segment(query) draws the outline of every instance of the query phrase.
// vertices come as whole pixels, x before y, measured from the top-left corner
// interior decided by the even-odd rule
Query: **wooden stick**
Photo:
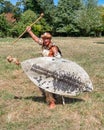
[[[64,106],[65,104],[65,99],[62,95],[62,102]]]
[[[31,27],[36,23],[42,18],[44,14],[42,12],[40,16],[36,21],[35,20],[32,24],[28,25]],[[23,35],[25,32],[26,34],[26,28],[25,30],[13,43],[13,44],[17,42]]]

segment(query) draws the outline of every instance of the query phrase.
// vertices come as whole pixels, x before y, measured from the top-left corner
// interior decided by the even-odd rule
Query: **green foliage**
[[[30,10],[27,10],[23,13],[22,13],[20,21],[21,21],[25,24],[29,23],[34,22],[34,21],[37,17],[37,16],[34,12],[29,9]]]
[[[1,15],[4,11],[6,13],[11,12],[16,20],[16,22],[14,23],[9,23],[6,19],[2,17],[0,20],[0,37],[8,36],[17,37],[25,30],[26,26],[30,25],[32,23],[38,18],[41,13],[44,13],[44,18],[37,23],[37,24],[32,27],[34,33],[39,36],[42,33],[46,31],[51,31],[53,35],[76,36],[82,36],[80,35],[87,36],[91,35],[96,36],[101,36],[101,32],[104,36],[104,7],[96,5],[98,0],[59,0],[57,6],[55,6],[53,0],[21,0],[18,2],[17,2],[15,6],[13,5],[8,1],[1,0],[0,3],[0,13]],[[28,35],[26,34],[22,37],[26,37]],[[22,9],[21,7],[22,4]]]
[[[24,10],[28,10],[29,9],[37,13],[38,14],[42,13],[43,12],[40,6],[39,1],[35,0],[22,0],[22,1],[24,5]]]
[[[23,13],[22,13],[19,21],[15,23],[15,24],[11,30],[11,33],[13,37],[17,37],[18,36],[23,32],[25,32],[23,31],[27,28],[26,27],[30,25],[34,22],[35,22],[35,21],[38,17],[34,12],[30,10],[27,10]],[[37,35],[39,36],[41,33],[46,31],[46,30],[50,31],[51,29],[47,23],[46,22],[44,18],[41,20],[36,24],[32,26],[33,32]],[[27,33],[26,33],[22,36],[25,37],[27,36]]]
[[[91,1],[89,1],[89,4],[87,0],[87,4],[83,6],[83,7],[82,9],[75,12],[75,14],[74,18],[75,22],[78,26],[84,35],[85,36],[89,35],[92,31],[93,32],[95,36],[96,34],[96,30],[97,32],[102,25],[101,18],[98,10],[97,9],[97,3],[96,5],[94,0]]]
[[[9,2],[11,1],[4,1],[4,11],[5,13],[12,12],[13,11],[13,7],[15,7]]]
[[[38,37],[41,33],[43,28],[42,25],[34,25],[33,27],[33,31]]]
[[[55,21],[56,32],[63,32],[67,35],[68,35],[74,32],[75,29],[76,31],[75,27],[76,29],[76,26],[73,19],[74,13],[74,12],[80,8],[81,6],[81,4],[79,0],[73,0],[75,1],[71,0],[70,1],[68,0],[63,0],[65,1],[61,0],[60,0],[58,5],[57,8],[56,16]]]
[[[39,0],[39,4],[44,14],[44,17],[49,25],[52,26],[54,19],[55,14],[56,12],[53,0]]]
[[[13,37],[17,37],[18,36],[23,32],[25,32],[23,31],[27,28],[25,27],[28,26],[32,23],[33,23],[36,18],[36,14],[32,11],[30,10],[29,10],[25,11],[25,12],[21,14],[20,19],[18,22],[16,22],[11,30],[11,34]]]
[[[16,23],[13,27],[13,28],[10,29],[11,35],[13,37],[17,37],[23,32],[25,28],[23,23],[21,22]]]
[[[1,0],[0,3],[0,14],[4,12],[6,13],[11,12],[13,13],[14,11],[17,7],[11,4],[11,2],[7,0],[5,1],[6,0]]]
[[[52,28],[46,23],[45,19],[42,19],[40,23],[35,25],[32,27],[32,31],[38,36],[39,36],[43,33],[48,31],[49,32],[53,31],[52,30]]]
[[[24,8],[25,10],[30,9],[36,13],[37,14],[44,13],[44,17],[49,25],[51,26],[53,23],[55,11],[55,8],[53,0],[37,0],[39,1],[35,0],[23,0],[24,6]]]
[[[7,21],[4,14],[1,14],[0,17],[0,37],[5,37],[9,35],[9,30],[11,26],[10,25]]]
[[[102,18],[102,26],[100,27],[100,31],[101,29],[103,36],[104,34],[104,6],[99,6],[98,10],[99,10],[101,18]]]

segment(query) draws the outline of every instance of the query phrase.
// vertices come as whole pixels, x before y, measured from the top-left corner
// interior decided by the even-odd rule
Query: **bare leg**
[[[52,93],[46,91],[45,93],[46,97],[46,100],[49,105],[50,110],[51,109],[55,108],[55,100]]]

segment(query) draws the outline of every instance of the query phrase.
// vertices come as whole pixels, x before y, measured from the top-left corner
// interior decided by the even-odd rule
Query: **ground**
[[[83,37],[78,38],[72,37],[56,37],[51,39],[58,45],[62,52],[63,58],[68,59],[74,61],[80,65],[86,70],[90,77],[92,81],[94,88],[93,92],[89,93],[84,93],[75,97],[66,97],[66,105],[58,104],[55,109],[51,110],[48,107],[41,94],[38,87],[33,84],[28,78],[23,71],[21,67],[11,63],[7,62],[6,58],[8,55],[12,55],[20,60],[20,62],[35,57],[41,57],[41,50],[40,46],[36,44],[31,38],[25,39],[20,39],[17,43],[13,44],[14,39],[10,38],[0,39],[0,97],[0,130],[64,130],[104,130],[104,72],[104,38],[93,38],[87,37],[89,38]]]

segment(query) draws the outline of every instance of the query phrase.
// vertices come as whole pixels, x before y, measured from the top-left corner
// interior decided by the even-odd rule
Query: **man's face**
[[[50,42],[51,44],[51,39],[49,38],[43,38],[43,42],[45,46],[49,46]]]

